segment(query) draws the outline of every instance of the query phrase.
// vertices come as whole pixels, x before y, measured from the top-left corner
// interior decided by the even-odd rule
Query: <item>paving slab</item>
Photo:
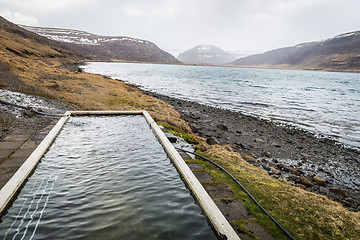
[[[0,150],[11,149],[13,150],[18,148],[24,143],[21,141],[18,141],[14,142],[0,142]]]
[[[13,142],[22,141],[24,142],[32,136],[30,135],[16,134],[12,134],[7,136],[2,140],[5,142]]]
[[[201,171],[195,171],[193,172],[197,179],[198,179],[200,183],[210,183],[215,182],[215,181],[212,176],[210,176],[207,172]]]
[[[34,150],[35,149],[18,149],[16,152],[11,155],[11,157],[19,158],[23,158],[27,159],[31,154]]]
[[[27,141],[22,145],[20,149],[34,149],[39,145],[34,141],[30,140],[28,141]]]
[[[199,164],[188,164],[189,168],[194,171],[195,170],[204,170],[204,168]]]
[[[15,149],[0,149],[0,162],[4,159],[8,157],[14,150]]]
[[[258,237],[258,239],[271,240],[275,240],[275,238],[266,231],[258,222],[254,220],[252,221],[250,220],[245,226],[247,230],[254,234],[254,235]]]
[[[183,160],[187,160],[192,159],[188,154],[183,152],[184,151],[178,151],[178,152],[183,159]]]
[[[41,131],[34,135],[31,139],[31,141],[35,142],[38,146],[41,142],[51,130],[51,128],[49,129],[45,129]]]
[[[232,198],[234,197],[234,193],[231,190],[226,184],[222,183],[212,183],[210,184],[204,184],[204,187],[210,196],[210,197],[214,199],[221,198]]]
[[[215,201],[216,206],[217,205],[228,221],[237,220],[247,220],[253,217],[246,207],[243,204],[240,200],[218,200],[220,201]]]
[[[17,168],[9,168],[5,169],[0,169],[0,189],[7,183],[10,178],[14,175],[17,170]]]
[[[33,130],[27,129],[28,130],[22,129],[18,129],[13,131],[9,134],[14,135],[32,135],[34,133]]]
[[[25,162],[27,158],[17,157],[11,157],[7,159],[1,164],[0,165],[0,169],[9,168],[20,168],[21,165]]]

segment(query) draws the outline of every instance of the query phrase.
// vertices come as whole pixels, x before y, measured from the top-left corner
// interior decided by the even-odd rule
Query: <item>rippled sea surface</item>
[[[216,239],[205,217],[201,214],[201,210],[180,178],[178,173],[145,120],[142,116],[114,116],[110,117],[85,117],[71,118],[59,135],[36,169],[35,173],[31,176],[7,214],[1,218],[0,229],[0,239],[187,239]]]
[[[325,135],[351,147],[360,148],[360,73],[351,73],[293,70],[261,69],[219,67],[197,66],[158,65],[152,64],[113,63],[89,63],[83,67],[86,72],[97,73],[128,82],[144,89],[177,98],[237,111],[282,123],[293,125],[320,135]]]

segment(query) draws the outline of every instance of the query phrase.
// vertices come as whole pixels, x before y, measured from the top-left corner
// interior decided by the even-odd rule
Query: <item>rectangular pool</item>
[[[217,238],[214,232],[188,189],[143,115],[121,115],[119,116],[87,116],[70,118],[67,122],[46,154],[42,157],[41,161],[11,206],[1,218],[0,227],[0,239],[204,239],[208,240]]]

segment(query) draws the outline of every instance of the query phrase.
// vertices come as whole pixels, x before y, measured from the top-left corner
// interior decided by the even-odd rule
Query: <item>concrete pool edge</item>
[[[3,213],[3,212],[16,194],[28,177],[32,172],[42,157],[53,142],[57,135],[60,131],[66,122],[69,118],[69,114],[67,112],[64,117],[61,118],[39,145],[32,153],[16,172],[11,178],[3,187],[0,191],[0,217]]]
[[[0,215],[11,202],[30,174],[31,174],[42,157],[51,145],[58,134],[64,125],[70,117],[95,115],[99,116],[114,115],[141,115],[144,117],[162,145],[164,149],[191,191],[193,195],[199,203],[201,207],[214,229],[220,239],[240,239],[229,223],[198,180],[179,154],[147,111],[72,111],[66,112],[65,116],[60,119],[50,132],[4,187],[0,191]]]

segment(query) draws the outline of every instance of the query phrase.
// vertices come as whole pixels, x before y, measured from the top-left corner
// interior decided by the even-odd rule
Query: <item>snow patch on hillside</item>
[[[45,28],[25,26],[20,26],[27,30],[34,32],[49,39],[61,42],[72,43],[82,45],[99,45],[113,42],[134,43],[139,44],[152,45],[152,43],[144,40],[133,38],[127,37],[123,37],[101,36],[89,33],[83,31],[63,29],[53,28]]]

